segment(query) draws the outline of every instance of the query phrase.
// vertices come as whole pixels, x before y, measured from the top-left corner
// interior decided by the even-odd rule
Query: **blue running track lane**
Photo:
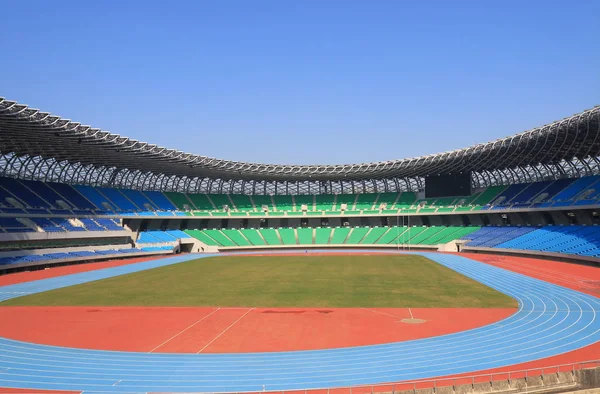
[[[589,295],[456,255],[414,252],[517,299],[519,303],[518,311],[504,320],[482,327],[458,333],[410,341],[368,346],[322,350],[262,353],[212,354],[164,354],[90,350],[41,345],[0,338],[0,387],[65,390],[110,393],[183,392],[230,392],[321,388],[423,379],[501,367],[557,355],[592,344],[600,340],[600,299]],[[8,286],[0,287],[0,296],[5,299],[182,262],[206,256],[186,255]],[[45,326],[39,321],[40,330]]]

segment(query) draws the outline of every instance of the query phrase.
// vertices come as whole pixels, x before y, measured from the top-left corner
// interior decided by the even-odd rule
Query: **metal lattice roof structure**
[[[600,106],[538,128],[491,142],[479,144],[467,148],[414,158],[370,163],[338,165],[278,165],[224,160],[182,152],[135,140],[56,116],[0,97],[0,175],[43,180],[140,189],[269,194],[285,194],[411,190],[423,187],[423,178],[430,175],[471,172],[474,187],[596,174],[600,172]]]

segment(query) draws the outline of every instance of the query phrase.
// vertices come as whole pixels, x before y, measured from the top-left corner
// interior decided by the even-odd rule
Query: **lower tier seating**
[[[510,249],[568,254],[592,257],[600,257],[600,226],[590,226],[572,225],[570,226],[546,226],[538,228],[534,227],[485,227],[463,238],[471,240],[466,245],[470,247],[492,247],[502,249]]]
[[[448,227],[444,226],[424,227],[393,226],[391,227],[363,227],[279,228],[243,229],[225,229],[185,230],[186,234],[197,239],[210,246],[234,247],[239,246],[291,245],[376,245],[395,244],[418,245],[434,245],[446,243],[465,236],[476,231],[480,228],[476,226],[458,227]]]
[[[69,251],[59,251],[51,253],[37,254],[31,254],[19,256],[0,257],[0,265],[1,269],[10,268],[10,265],[14,265],[22,263],[38,263],[42,264],[64,259],[91,258],[96,258],[100,259],[108,257],[117,257],[125,255],[152,252],[165,252],[174,250],[172,246],[158,246],[135,248],[122,248],[95,250]]]

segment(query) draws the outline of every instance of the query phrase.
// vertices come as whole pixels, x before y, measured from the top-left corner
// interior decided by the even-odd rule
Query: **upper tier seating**
[[[269,216],[312,216],[335,215],[384,214],[461,212],[483,209],[500,210],[522,208],[538,208],[600,204],[600,175],[576,179],[565,179],[507,186],[495,186],[477,190],[470,196],[461,196],[419,199],[416,192],[392,192],[355,194],[277,195],[213,194],[188,194],[173,192],[143,191],[79,185],[72,186],[62,184],[0,178],[0,213],[49,215],[54,214],[81,216],[92,214],[101,214],[125,216],[204,216],[241,217],[262,216],[265,206]]]
[[[143,193],[154,205],[158,210],[167,211],[174,211],[178,209],[163,193],[156,191],[144,191]]]
[[[0,178],[0,185],[8,194],[8,195],[17,200],[25,207],[38,208],[49,208],[52,206],[46,201],[45,201],[27,187],[17,179],[9,178]]]
[[[48,183],[47,185],[58,193],[63,197],[74,207],[81,210],[96,210],[99,209],[73,187],[69,185],[58,183]]]

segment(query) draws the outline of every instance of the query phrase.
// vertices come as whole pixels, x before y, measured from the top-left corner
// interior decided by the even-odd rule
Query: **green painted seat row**
[[[219,212],[223,213],[226,207],[232,216],[239,215],[232,212],[261,212],[265,209],[272,214],[276,212],[287,212],[289,216],[302,214],[303,207],[306,207],[307,215],[319,215],[323,212],[335,213],[340,212],[345,205],[346,214],[355,214],[365,210],[377,212],[381,209],[390,213],[400,210],[407,212],[416,212],[421,205],[420,212],[443,212],[476,210],[489,203],[507,187],[504,186],[494,186],[475,193],[471,196],[431,198],[419,200],[416,192],[394,192],[350,194],[284,195],[207,194],[187,194],[175,192],[164,192],[165,196],[179,209],[183,211]]]
[[[431,245],[444,244],[463,237],[479,229],[479,226],[438,226],[424,227],[393,226],[389,227],[343,227],[295,228],[228,229],[185,230],[187,234],[210,246],[234,247],[239,246],[290,245],[387,245]]]

